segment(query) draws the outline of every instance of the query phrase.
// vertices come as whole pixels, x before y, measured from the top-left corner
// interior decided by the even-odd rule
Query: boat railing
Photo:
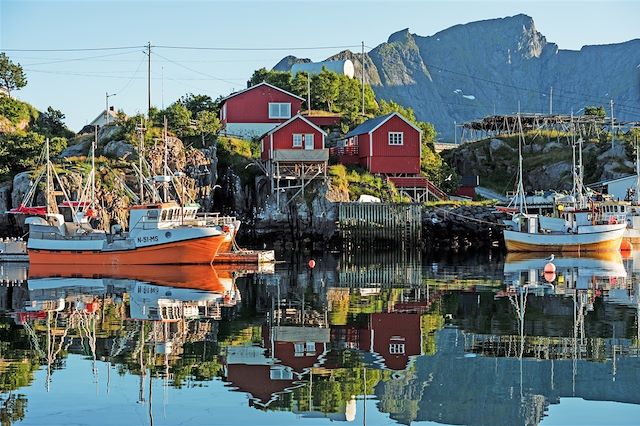
[[[46,232],[30,231],[30,238],[38,239],[57,240],[106,240],[106,234],[101,232],[90,232],[82,234],[76,234],[72,236],[59,234],[54,232]]]
[[[197,214],[197,219],[204,220],[207,225],[231,225],[235,223],[237,219],[233,216],[222,216],[218,213],[201,213]]]

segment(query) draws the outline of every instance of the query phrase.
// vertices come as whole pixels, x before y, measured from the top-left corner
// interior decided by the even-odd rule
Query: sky
[[[386,41],[393,32],[406,28],[418,35],[427,36],[457,24],[524,13],[532,17],[538,30],[561,49],[579,50],[583,45],[618,43],[640,37],[637,19],[640,14],[640,1],[549,1],[519,0],[490,2],[478,1],[305,1],[95,1],[91,0],[69,1],[0,0],[0,49],[25,68],[29,84],[14,95],[44,111],[50,105],[66,114],[66,125],[77,131],[104,110],[107,92],[110,104],[130,114],[147,111],[147,58],[141,46],[152,43],[152,105],[164,108],[186,93],[206,94],[214,98],[244,88],[253,71],[261,67],[271,68],[283,57],[289,54],[318,61],[347,48],[358,51],[363,40],[368,50]],[[125,47],[124,49],[60,51],[54,49],[96,49]],[[222,49],[184,49],[202,47]]]

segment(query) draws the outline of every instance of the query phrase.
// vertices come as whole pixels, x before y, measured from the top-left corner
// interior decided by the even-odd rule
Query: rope
[[[506,227],[509,226],[501,223],[493,222],[475,218],[470,216],[466,216],[458,213],[452,212],[452,211],[437,207],[434,207],[435,210],[438,210],[444,212],[446,216],[447,215],[449,214],[455,216],[463,218],[469,220],[481,223],[490,224],[488,225]]]

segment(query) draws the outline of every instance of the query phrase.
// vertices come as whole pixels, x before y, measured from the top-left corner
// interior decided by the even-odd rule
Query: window
[[[406,353],[405,352],[405,344],[403,343],[390,343],[389,346],[389,353],[392,354],[397,355]]]
[[[269,119],[287,118],[287,119],[291,117],[291,103],[269,103]]]
[[[293,147],[302,147],[302,142],[303,138],[302,134],[293,134]]]
[[[302,343],[295,343],[294,346],[294,356],[296,357],[300,357],[304,356],[304,344]]]
[[[305,141],[304,146],[305,144],[305,149],[310,150],[314,149],[314,134],[305,134],[304,141]]]
[[[306,346],[305,348],[307,356],[311,355],[315,355],[315,342],[306,341]]]
[[[389,145],[403,145],[403,132],[389,132],[388,135],[388,141]]]
[[[293,377],[292,371],[290,368],[276,365],[270,368],[270,380],[291,380]]]

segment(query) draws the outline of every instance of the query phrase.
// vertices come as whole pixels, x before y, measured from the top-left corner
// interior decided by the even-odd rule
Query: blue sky
[[[0,49],[65,49],[133,46],[124,50],[60,52],[6,52],[10,57],[25,68],[29,83],[17,96],[43,110],[50,105],[65,112],[69,127],[77,131],[104,109],[106,92],[117,94],[109,101],[129,114],[146,110],[146,57],[140,47],[150,41],[153,45],[205,47],[248,48],[329,47],[324,49],[248,50],[241,51],[193,50],[157,48],[152,56],[152,103],[159,107],[166,106],[187,92],[208,94],[214,98],[244,87],[253,70],[263,66],[270,67],[287,54],[321,60],[341,50],[340,46],[358,46],[363,39],[367,46],[374,47],[387,39],[391,33],[407,27],[414,33],[427,36],[456,24],[524,13],[533,17],[538,30],[562,49],[579,49],[582,45],[616,43],[640,37],[637,19],[640,14],[640,1],[528,1],[520,0],[497,2],[465,1],[366,2],[362,1],[226,1],[85,1],[68,2],[60,1],[0,0]]]

